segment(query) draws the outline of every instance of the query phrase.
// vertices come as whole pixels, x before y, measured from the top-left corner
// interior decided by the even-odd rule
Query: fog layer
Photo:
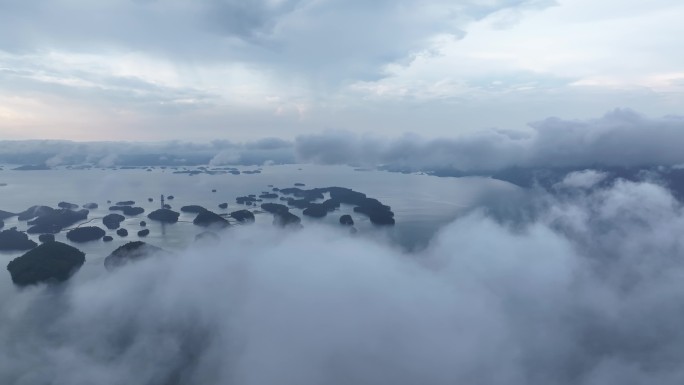
[[[650,118],[626,109],[616,109],[597,119],[577,120],[566,120],[558,118],[549,118],[530,124],[530,131],[523,132],[494,129],[484,131],[478,134],[451,139],[426,139],[414,134],[408,134],[401,138],[389,141],[384,138],[358,135],[346,132],[332,132],[298,137],[296,141],[297,154],[301,160],[329,164],[381,164],[409,170],[432,170],[455,169],[463,171],[489,171],[512,167],[569,167],[671,165],[684,163],[684,153],[679,149],[684,140],[684,118],[677,116]]]
[[[514,167],[554,167],[587,168],[601,166],[639,167],[659,165],[674,166],[684,164],[684,154],[679,147],[684,141],[684,118],[680,116],[647,117],[628,109],[617,109],[595,119],[575,120],[549,118],[530,124],[529,130],[523,131],[492,129],[473,134],[449,138],[426,139],[416,134],[408,134],[394,138],[356,134],[346,131],[324,131],[319,134],[297,136],[294,140],[269,138],[243,143],[218,140],[202,144],[172,141],[155,143],[41,141],[0,141],[0,162],[24,164],[69,165],[88,163],[100,166],[144,166],[165,165],[180,166],[203,165],[260,165],[266,163],[297,163],[346,164],[368,166],[382,165],[394,170],[415,171],[483,173]]]
[[[618,182],[603,189],[572,188],[587,185],[587,175],[571,177],[563,194],[539,193],[522,207],[523,215],[512,216],[480,208],[446,226],[427,249],[417,254],[403,254],[384,241],[352,236],[336,229],[310,226],[300,231],[284,231],[255,225],[228,229],[217,247],[193,247],[175,257],[149,259],[109,273],[80,271],[65,287],[34,287],[1,295],[0,330],[0,382],[15,384],[335,384],[681,384],[684,379],[683,283],[684,271],[684,218],[682,208],[666,189],[651,183]]]

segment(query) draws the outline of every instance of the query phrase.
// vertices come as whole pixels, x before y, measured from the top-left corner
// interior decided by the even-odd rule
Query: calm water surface
[[[442,178],[424,175],[392,173],[383,171],[358,171],[346,166],[279,165],[261,167],[261,174],[193,175],[173,174],[173,170],[156,168],[150,172],[143,169],[97,169],[75,170],[62,168],[44,171],[12,171],[8,165],[0,174],[0,182],[8,185],[0,187],[0,209],[18,213],[33,205],[46,205],[54,207],[62,200],[80,205],[90,202],[98,203],[99,209],[91,210],[88,219],[99,218],[109,213],[107,201],[133,200],[147,211],[138,217],[129,217],[121,225],[129,230],[129,237],[120,238],[111,230],[106,231],[115,238],[113,242],[96,241],[74,245],[86,253],[86,268],[101,268],[104,257],[117,247],[129,241],[138,239],[139,221],[145,220],[150,232],[146,242],[171,250],[186,248],[203,229],[191,223],[195,215],[182,213],[178,224],[163,224],[146,219],[147,213],[159,207],[159,195],[174,195],[175,199],[167,202],[177,211],[184,205],[198,204],[218,213],[226,213],[246,207],[235,203],[235,197],[272,190],[268,185],[282,188],[292,187],[294,183],[305,183],[307,188],[337,186],[352,188],[391,206],[397,222],[396,226],[379,230],[364,216],[354,213],[351,206],[346,206],[322,219],[313,219],[301,215],[301,210],[295,209],[290,210],[301,217],[304,226],[320,223],[338,226],[339,215],[352,214],[360,235],[383,231],[396,243],[409,250],[424,246],[441,226],[451,221],[466,210],[477,205],[483,197],[504,199],[518,189],[507,183],[485,178]],[[5,228],[16,226],[21,230],[27,229],[26,223],[12,218],[5,221]],[[0,253],[0,264],[4,266],[21,252]],[[266,213],[257,215],[257,222],[272,222],[272,215]],[[0,279],[0,289],[11,284],[7,273],[6,279]],[[55,236],[57,240],[68,243],[63,232]],[[94,219],[89,224],[105,228],[99,219]],[[228,209],[218,209],[218,203],[228,202]],[[153,203],[148,202],[148,198],[155,198]],[[243,170],[255,169],[238,167]]]

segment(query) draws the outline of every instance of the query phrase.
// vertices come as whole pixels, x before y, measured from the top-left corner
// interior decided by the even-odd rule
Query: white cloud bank
[[[546,196],[538,220],[513,229],[495,222],[480,212],[462,218],[445,228],[428,249],[417,255],[403,255],[385,244],[314,227],[286,234],[267,227],[242,227],[226,231],[223,243],[215,248],[189,249],[175,258],[146,260],[111,273],[77,274],[67,286],[57,289],[38,287],[2,294],[3,311],[0,315],[0,379],[3,383],[24,384],[255,384],[452,384],[457,383],[534,384],[682,384],[684,343],[682,295],[684,214],[681,207],[665,190],[654,184],[620,182],[611,188],[560,200]]]
[[[684,154],[681,150],[681,145],[684,141],[684,116],[666,116],[659,118],[651,118],[626,109],[617,109],[595,119],[573,120],[549,118],[530,124],[532,131],[528,134],[497,130],[493,130],[452,139],[426,139],[416,135],[410,135],[394,140],[376,136],[362,136],[349,132],[332,132],[299,136],[296,141],[297,153],[302,160],[327,164],[343,163],[360,164],[384,164],[407,169],[455,169],[467,171],[495,170],[508,167],[570,167],[675,165],[684,162]]]
[[[557,186],[567,188],[580,188],[584,189],[591,188],[595,186],[599,183],[604,180],[608,177],[607,173],[594,170],[585,170],[579,171],[568,173],[561,182],[559,182]]]
[[[240,143],[224,140],[215,140],[208,143],[195,143],[178,141],[149,143],[121,142],[21,141],[0,141],[0,162],[17,163],[48,163],[52,165],[80,164],[88,162],[100,165],[153,165],[165,163],[161,158],[165,156],[169,165],[184,165],[173,159],[186,159],[187,164],[208,164],[213,165],[234,164],[295,163],[349,164],[369,166],[386,165],[396,169],[437,171],[442,170],[457,170],[469,172],[491,171],[513,167],[556,167],[587,168],[612,166],[639,167],[660,165],[673,166],[684,164],[684,152],[680,151],[684,139],[684,117],[672,115],[660,117],[649,117],[629,109],[615,109],[598,118],[578,120],[550,118],[531,123],[529,132],[511,131],[495,129],[473,134],[465,134],[455,138],[427,138],[414,133],[402,136],[362,135],[347,131],[328,131],[318,134],[300,135],[293,141],[276,138],[268,138]]]

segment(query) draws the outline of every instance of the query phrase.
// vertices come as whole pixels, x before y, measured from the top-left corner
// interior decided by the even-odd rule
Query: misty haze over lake
[[[0,276],[0,385],[622,385],[684,385],[684,49],[684,3],[680,0],[423,0],[371,1],[325,0],[23,0],[0,0],[0,260],[5,268]]]

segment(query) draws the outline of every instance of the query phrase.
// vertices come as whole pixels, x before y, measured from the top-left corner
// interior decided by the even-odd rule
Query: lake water
[[[235,204],[235,197],[272,190],[268,185],[281,188],[291,187],[296,183],[304,183],[307,188],[337,186],[354,189],[391,206],[397,223],[394,227],[376,228],[365,216],[353,212],[353,206],[346,206],[322,219],[314,219],[302,215],[299,209],[290,209],[301,218],[304,226],[320,223],[340,227],[338,221],[340,214],[352,214],[359,236],[381,233],[408,251],[424,246],[440,227],[451,221],[466,210],[478,205],[484,197],[502,199],[519,189],[507,183],[486,178],[442,178],[426,175],[394,173],[383,171],[359,171],[347,166],[289,165],[261,166],[261,173],[255,174],[188,175],[174,174],[173,170],[156,168],[151,171],[143,169],[92,169],[78,170],[61,168],[43,171],[15,171],[6,166],[0,173],[0,183],[6,184],[0,188],[0,210],[19,212],[33,205],[45,205],[56,207],[58,202],[65,201],[81,205],[90,202],[98,203],[99,208],[90,212],[88,219],[100,218],[109,213],[107,201],[133,200],[147,211],[140,216],[127,218],[121,225],[129,230],[129,237],[119,238],[112,229],[106,232],[114,237],[114,241],[109,243],[97,241],[74,245],[86,253],[86,267],[101,268],[103,259],[118,246],[138,238],[139,222],[144,219],[151,233],[144,241],[171,250],[185,248],[193,242],[196,235],[206,230],[192,224],[195,214],[181,213],[180,222],[175,224],[163,224],[146,219],[147,213],[160,207],[159,195],[174,195],[175,199],[167,202],[177,211],[183,206],[193,204],[201,205],[217,213],[228,213],[242,208],[257,209]],[[21,231],[27,228],[26,222],[20,222],[15,217],[5,221],[5,229],[15,226]],[[0,256],[2,266],[23,252],[4,252]],[[257,223],[271,223],[272,217],[269,213],[256,214]],[[8,273],[5,279],[1,279],[0,289],[11,284]],[[99,219],[94,219],[88,225],[104,227]],[[55,236],[57,240],[68,243],[63,232]],[[228,209],[219,209],[218,204],[228,202]],[[237,167],[242,170],[253,170],[254,168]],[[154,202],[148,202],[149,197],[154,198]]]

